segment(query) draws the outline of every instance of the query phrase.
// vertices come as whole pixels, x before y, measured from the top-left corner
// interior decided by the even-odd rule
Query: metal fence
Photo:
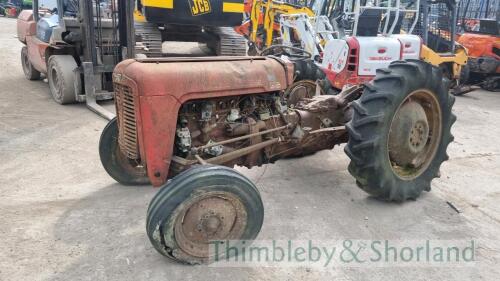
[[[461,0],[459,4],[458,19],[458,24],[460,28],[459,32],[479,31],[479,26],[480,20],[488,19],[493,21],[500,22],[500,0]]]
[[[421,3],[419,17],[418,21],[412,34],[418,35],[422,37],[425,44],[434,51],[443,53],[448,52],[454,52],[454,40],[455,38],[457,18],[455,13],[456,8],[454,0],[428,1],[423,0]],[[408,30],[407,24],[403,24],[403,30]],[[410,15],[411,20],[407,20],[408,23],[413,19],[415,15]]]
[[[461,0],[459,4],[459,17],[463,18],[476,19],[498,19],[498,14],[500,10],[499,8],[500,4],[500,0]]]

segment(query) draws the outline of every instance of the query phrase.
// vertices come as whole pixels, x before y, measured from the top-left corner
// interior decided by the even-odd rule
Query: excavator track
[[[136,54],[143,54],[149,57],[163,57],[162,48],[162,37],[161,32],[156,24],[150,23],[140,22],[134,24],[135,28],[135,32],[137,40],[135,50],[136,48]]]
[[[213,27],[207,30],[207,31],[216,35],[219,39],[218,43],[215,47],[215,51],[217,56],[245,56],[247,53],[246,45],[247,47],[246,39],[241,35],[234,31],[233,27]]]
[[[485,78],[481,85],[482,88],[488,91],[495,92],[500,92],[500,76],[490,76]]]

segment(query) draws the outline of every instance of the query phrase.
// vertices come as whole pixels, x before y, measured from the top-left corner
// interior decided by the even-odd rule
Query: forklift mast
[[[114,115],[108,112],[96,103],[95,87],[96,83],[108,83],[108,85],[103,85],[112,89],[112,73],[116,65],[121,61],[125,59],[134,57],[134,34],[133,13],[135,5],[134,0],[125,0],[111,1],[111,10],[110,19],[104,22],[102,17],[100,0],[79,0],[81,26],[85,45],[83,55],[82,65],[84,77],[84,86],[87,98],[87,103],[91,109],[108,119],[112,119]],[[112,28],[112,40],[104,39],[103,34],[105,24]],[[57,0],[60,3],[64,0]],[[101,82],[100,80],[95,78],[101,78]]]
[[[134,0],[126,0],[110,1],[112,11],[110,16],[111,24],[113,31],[113,38],[112,42],[102,42],[103,20],[101,16],[102,10],[99,0],[79,0],[80,10],[80,18],[82,22],[82,27],[85,37],[89,39],[93,38],[95,40],[86,40],[88,46],[85,53],[84,60],[89,61],[96,65],[106,52],[105,47],[114,54],[114,65],[125,59],[134,57],[134,34],[133,13],[135,5]],[[65,0],[58,0],[58,5],[63,2]],[[110,44],[106,46],[105,43]]]
[[[72,16],[77,17],[81,23],[81,27],[84,38],[84,51],[83,60],[91,62],[96,66],[102,58],[102,54],[109,53],[109,48],[116,54],[115,59],[115,64],[127,58],[132,58],[135,56],[134,49],[134,34],[133,13],[135,5],[135,0],[124,0],[110,1],[112,12],[108,21],[107,27],[113,30],[113,41],[103,42],[103,20],[101,16],[102,9],[99,0],[57,0],[57,12],[59,19],[58,33],[65,34],[67,31],[65,18]],[[39,0],[33,0],[33,13],[36,23],[40,19]],[[74,8],[76,6],[78,12],[73,15],[74,10],[68,11],[68,7]],[[102,50],[105,46],[108,51]]]

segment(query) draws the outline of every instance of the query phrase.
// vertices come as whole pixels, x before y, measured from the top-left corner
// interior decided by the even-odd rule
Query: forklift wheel
[[[194,264],[207,263],[215,259],[214,252],[209,250],[210,245],[228,240],[245,240],[245,243],[250,243],[258,234],[263,223],[264,211],[260,195],[254,184],[248,179],[236,171],[226,167],[211,165],[202,165],[193,167],[176,176],[159,190],[150,203],[148,210],[146,227],[148,236],[155,249],[163,255],[183,263]],[[220,253],[216,257],[221,257]]]
[[[78,67],[74,58],[70,55],[54,55],[49,58],[47,71],[50,90],[54,100],[60,104],[68,104],[76,102],[75,85],[75,79],[74,70]]]
[[[388,69],[377,70],[377,75],[366,87],[360,99],[352,103],[353,113],[352,119],[346,126],[349,133],[349,141],[344,150],[350,158],[349,171],[356,179],[357,185],[368,193],[380,199],[399,202],[409,199],[415,199],[424,191],[430,191],[432,178],[438,177],[440,165],[449,158],[446,152],[448,144],[454,140],[450,129],[457,117],[451,112],[455,98],[448,93],[448,82],[439,69],[423,61],[411,60],[393,62]]]
[[[113,118],[104,129],[101,136],[99,144],[99,153],[102,164],[109,175],[118,182],[124,185],[138,185],[149,184],[149,179],[146,173],[145,168],[141,166],[133,165],[132,160],[128,159],[120,152],[118,144],[118,130],[116,118]]]
[[[28,51],[26,46],[23,46],[21,52],[21,58],[23,70],[25,77],[29,80],[39,80],[41,75],[41,73],[35,69],[29,60]]]

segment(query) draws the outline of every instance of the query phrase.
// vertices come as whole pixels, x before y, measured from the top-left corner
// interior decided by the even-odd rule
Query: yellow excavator
[[[323,0],[311,1],[308,6],[303,6],[280,1],[270,0],[252,0],[245,3],[245,14],[246,18],[240,26],[236,27],[236,31],[240,34],[244,35],[248,41],[249,49],[248,51],[249,55],[255,55],[261,52],[262,50],[271,46],[277,42],[281,36],[279,18],[283,15],[304,14],[310,17],[318,16],[331,0]]]
[[[245,38],[249,42],[248,54],[254,55],[275,43],[275,39],[280,37],[279,22],[280,15],[303,14],[312,17],[326,11],[330,6],[330,0],[319,0],[311,1],[307,7],[279,1],[267,0],[189,0],[185,1],[165,0],[136,0],[136,8],[134,13],[136,33],[142,43],[138,48],[142,48],[141,52],[151,56],[161,55],[161,42],[166,41],[180,41],[204,43],[218,55],[247,55]]]
[[[167,41],[195,42],[204,43],[218,55],[228,56],[246,55],[246,40],[243,36],[235,32],[234,27],[242,25],[244,11],[244,0],[136,0],[134,14],[136,35],[141,43],[137,47],[148,56],[162,56],[162,42]]]

